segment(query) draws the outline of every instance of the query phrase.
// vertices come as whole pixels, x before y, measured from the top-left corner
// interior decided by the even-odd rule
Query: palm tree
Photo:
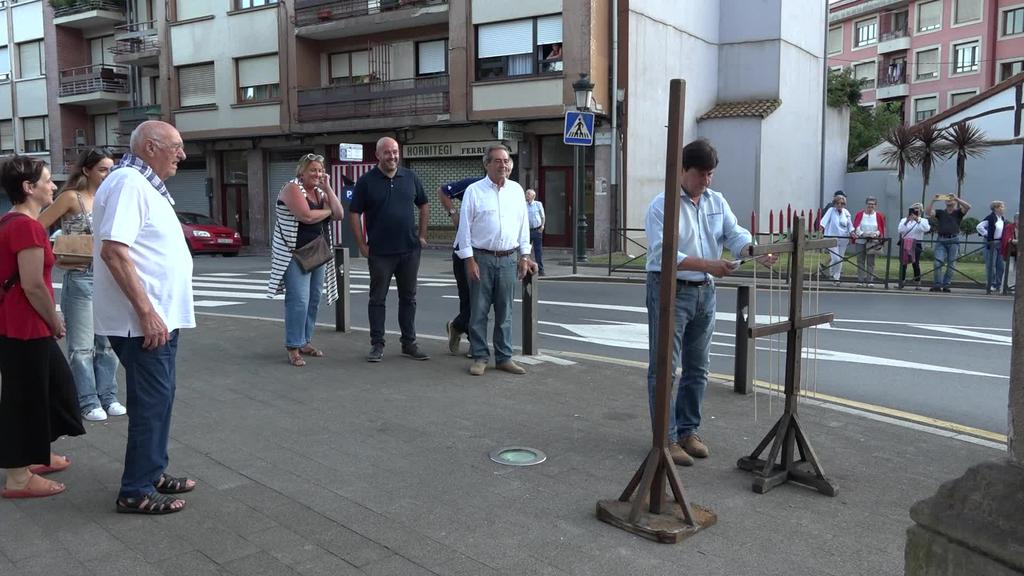
[[[962,185],[965,178],[965,167],[968,157],[979,157],[983,155],[988,144],[983,131],[966,121],[962,121],[948,128],[942,137],[948,147],[950,157],[955,154],[957,159],[956,169],[957,179],[957,198],[961,197]]]
[[[915,158],[913,153],[914,133],[912,129],[905,124],[901,124],[886,134],[885,141],[891,146],[883,152],[882,157],[886,163],[896,165],[899,184],[899,211],[905,210],[904,199],[904,180],[906,168],[915,166]]]
[[[921,203],[925,204],[927,188],[930,182],[931,171],[936,161],[948,157],[948,149],[943,143],[942,137],[944,130],[937,128],[934,123],[925,123],[914,128],[915,143],[913,149],[914,164],[920,166],[923,181]]]

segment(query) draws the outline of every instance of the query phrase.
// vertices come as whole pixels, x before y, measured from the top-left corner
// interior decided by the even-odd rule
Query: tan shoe
[[[699,458],[705,458],[709,456],[709,452],[708,448],[696,434],[691,434],[686,436],[679,441],[679,444],[685,452],[691,456]]]
[[[673,442],[668,447],[669,453],[674,463],[680,466],[692,466],[694,462],[693,458],[683,450],[683,448],[677,443]]]
[[[503,362],[495,365],[497,369],[505,371],[509,373],[518,375],[522,375],[526,374],[526,370],[512,360],[508,360]]]
[[[472,375],[477,376],[483,375],[487,367],[487,362],[483,361],[474,361],[470,367],[468,372]]]

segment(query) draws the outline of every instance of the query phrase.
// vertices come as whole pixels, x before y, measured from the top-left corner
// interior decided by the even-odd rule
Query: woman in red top
[[[50,444],[61,436],[76,436],[84,433],[78,408],[73,376],[57,341],[66,331],[54,303],[51,270],[55,260],[46,231],[36,219],[42,209],[52,203],[55,189],[45,162],[24,156],[13,156],[6,159],[0,169],[0,182],[14,207],[0,219],[0,282],[4,286],[0,302],[0,377],[4,385],[0,389],[0,468],[6,469],[6,483],[1,495],[5,498],[24,498],[50,496],[66,490],[63,484],[43,478],[40,474],[62,470],[71,463],[65,458],[50,453]]]

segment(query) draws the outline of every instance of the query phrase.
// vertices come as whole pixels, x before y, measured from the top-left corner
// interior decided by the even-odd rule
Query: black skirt
[[[0,468],[14,468],[50,463],[50,444],[62,436],[77,436],[85,433],[82,423],[73,376],[66,359],[56,340],[50,337],[30,340],[21,340],[0,336]]]

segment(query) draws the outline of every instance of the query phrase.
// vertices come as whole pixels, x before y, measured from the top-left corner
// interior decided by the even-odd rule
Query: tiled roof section
[[[717,104],[709,111],[700,117],[699,120],[704,120],[716,118],[747,117],[756,117],[765,118],[774,112],[783,103],[778,99],[771,99],[767,100],[754,100],[734,102],[726,102]]]

